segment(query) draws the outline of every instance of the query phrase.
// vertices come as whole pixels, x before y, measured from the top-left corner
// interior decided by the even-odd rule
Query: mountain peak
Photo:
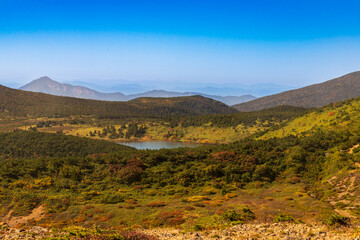
[[[37,81],[44,81],[45,82],[46,81],[57,82],[55,81],[49,77],[48,76],[44,76],[42,77],[41,77],[37,79],[32,81],[32,82]]]
[[[47,76],[42,76],[44,77],[40,77],[39,80],[41,79],[42,80],[53,80],[51,78]]]
[[[51,94],[50,89],[53,89],[54,87],[59,88],[62,84],[53,80],[47,76],[44,76],[34,80],[27,84],[19,88],[22,90],[24,90],[36,92],[41,92]]]

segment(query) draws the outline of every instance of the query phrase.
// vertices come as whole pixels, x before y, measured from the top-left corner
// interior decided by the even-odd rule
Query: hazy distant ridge
[[[18,116],[49,117],[90,115],[101,118],[110,118],[139,117],[157,117],[181,115],[198,115],[221,114],[236,113],[235,109],[225,104],[218,101],[200,96],[165,98],[139,98],[125,102],[121,101],[104,101],[51,95],[47,94],[8,88],[0,85],[0,116]]]
[[[316,84],[301,88],[263,97],[244,103],[234,105],[233,107],[239,111],[256,111],[278,106],[282,105],[286,105],[302,107],[319,107],[327,105],[327,104],[337,102],[360,96],[360,70],[322,83]]]
[[[100,100],[115,101],[128,101],[136,98],[143,97],[173,97],[190,96],[199,95],[219,101],[224,103],[228,105],[232,105],[249,101],[255,99],[255,97],[251,95],[235,96],[226,96],[210,95],[201,93],[191,92],[173,92],[162,90],[154,90],[136,94],[126,95],[122,93],[118,92],[112,93],[103,93],[86,87],[80,86],[75,86],[68,84],[64,84],[57,82],[53,80],[48,77],[41,77],[19,88],[19,89],[28,91],[45,93],[53,95],[62,96],[74,97],[79,98]]]

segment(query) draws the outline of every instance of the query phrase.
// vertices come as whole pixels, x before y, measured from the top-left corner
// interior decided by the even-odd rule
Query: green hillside
[[[233,142],[244,138],[258,132],[271,129],[271,128],[298,116],[302,115],[311,110],[296,107],[282,106],[257,112],[250,112],[227,114],[221,114],[188,116],[167,116],[162,118],[142,119],[133,118],[119,119],[93,119],[89,117],[65,118],[61,119],[57,118],[41,118],[31,119],[15,122],[8,119],[0,120],[0,131],[10,131],[11,127],[23,130],[36,129],[37,131],[51,133],[62,133],[68,135],[102,139],[113,141],[125,141],[158,140],[188,142],[207,143],[212,144]]]
[[[195,223],[199,229],[207,228],[211,229],[256,220],[261,222],[290,220],[311,223],[324,222],[332,226],[343,221],[356,223],[360,216],[357,206],[360,194],[360,171],[357,167],[360,161],[360,153],[355,146],[360,143],[360,139],[356,133],[343,128],[330,129],[324,128],[298,136],[291,135],[263,140],[248,138],[230,144],[205,146],[191,149],[187,148],[169,150],[143,151],[120,147],[115,144],[60,135],[34,132],[16,132],[3,134],[0,151],[0,194],[1,212],[4,216],[12,209],[12,216],[27,215],[40,206],[44,206],[46,215],[31,224],[58,228],[75,225],[87,227],[98,226],[104,228],[119,226],[119,221],[124,228],[136,225],[142,228],[157,227],[179,227],[192,230]],[[339,108],[359,104],[357,100],[345,103]]]
[[[239,119],[250,126],[255,122],[276,120],[278,124],[271,125],[264,134],[258,132],[254,135],[229,144],[208,145],[195,148],[185,148],[166,150],[138,150],[107,142],[57,134],[18,131],[0,134],[0,211],[3,221],[22,227],[20,223],[11,222],[15,217],[26,216],[42,209],[44,216],[26,223],[31,226],[36,225],[57,229],[72,226],[91,228],[97,227],[111,229],[174,227],[186,230],[216,229],[254,221],[262,223],[281,222],[323,224],[332,228],[336,226],[356,226],[360,219],[360,136],[360,97],[317,109],[307,110],[290,107],[281,107],[256,113],[227,115],[194,117],[188,118],[188,124],[194,125],[207,119],[220,126],[237,125]],[[185,124],[187,118],[174,118],[172,124]],[[141,99],[134,104],[146,104],[157,99]]]
[[[309,149],[296,149],[295,159],[307,161],[313,161],[313,165],[318,165],[316,172],[308,172],[304,175],[315,174],[317,181],[313,183],[314,196],[327,202],[333,207],[336,213],[354,220],[359,220],[359,216],[360,190],[359,186],[360,180],[360,118],[360,98],[356,98],[329,105],[311,112],[287,122],[280,129],[269,131],[257,139],[262,139],[272,141],[276,139],[286,139],[290,137],[294,137],[298,139],[308,139],[318,135],[318,139],[308,140]],[[305,157],[304,154],[317,151],[320,148],[323,152],[312,158]],[[322,137],[327,135],[332,136],[325,141]],[[333,144],[336,140],[337,144]]]
[[[56,96],[13,89],[2,86],[0,86],[0,116],[19,116],[46,117],[78,115],[89,115],[97,117],[110,118],[120,118],[129,116],[136,117],[156,117],[172,115],[190,115],[209,114],[232,113],[237,111],[224,104],[211,99],[198,96],[171,98],[157,98],[153,99],[149,98],[136,99],[128,102],[113,102],[90,100]]]
[[[271,131],[263,135],[263,138],[282,137],[292,135],[299,136],[304,135],[308,135],[312,133],[320,130],[335,131],[342,131],[346,130],[357,134],[360,129],[360,98],[356,98],[354,99],[349,99],[349,100],[329,105],[313,111],[303,115],[288,122],[281,128],[277,130]]]
[[[130,151],[134,149],[122,145],[105,141],[89,139],[87,138],[81,138],[59,134],[51,134],[29,131],[17,131],[9,133],[0,133],[0,155],[3,157],[57,157],[84,157],[91,154],[108,153],[116,151]]]
[[[199,126],[208,125],[220,127],[235,127],[239,125],[249,126],[253,126],[260,123],[270,126],[273,124],[277,124],[303,114],[307,111],[311,110],[299,107],[285,106],[278,106],[268,109],[259,111],[249,112],[244,112],[229,114],[206,115],[196,116],[182,116],[166,117],[165,119],[173,124],[180,124],[185,127],[190,126]]]

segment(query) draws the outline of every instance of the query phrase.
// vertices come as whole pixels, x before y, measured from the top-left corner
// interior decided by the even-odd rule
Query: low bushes
[[[294,221],[293,217],[290,216],[286,214],[280,213],[282,214],[277,215],[273,220],[274,223],[285,222],[294,222]]]
[[[52,198],[48,198],[45,202],[45,206],[49,213],[57,213],[62,212],[67,210],[70,205],[70,199],[66,197],[50,197]]]
[[[167,203],[163,201],[155,201],[157,202],[152,202],[145,205],[147,207],[156,208],[163,207],[167,205]]]
[[[206,200],[210,200],[210,198],[206,196],[193,196],[183,199],[183,202],[197,202]]]
[[[235,210],[226,211],[221,214],[221,218],[226,221],[229,222],[244,222],[249,221],[255,219],[255,215],[249,208],[245,207],[240,212],[236,212]]]
[[[176,226],[181,224],[185,222],[185,220],[183,217],[184,213],[183,211],[175,210],[173,211],[160,212],[157,217],[158,222],[159,220],[160,225]]]
[[[331,226],[345,226],[350,224],[350,218],[343,216],[342,216],[338,214],[332,214],[328,219],[324,221],[325,223]]]

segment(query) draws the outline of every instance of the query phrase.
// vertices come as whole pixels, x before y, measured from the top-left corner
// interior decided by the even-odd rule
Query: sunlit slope
[[[227,114],[205,115],[189,116],[189,115],[165,117],[160,119],[144,119],[140,120],[135,124],[133,118],[121,120],[117,119],[100,119],[94,124],[90,118],[80,118],[76,121],[69,119],[49,118],[44,118],[30,119],[22,124],[18,129],[27,130],[31,128],[41,132],[56,133],[60,132],[67,135],[105,139],[110,141],[143,140],[189,141],[192,142],[217,144],[218,143],[230,143],[244,138],[256,133],[268,130],[298,116],[305,114],[310,110],[296,107],[280,106],[275,108],[264,110],[257,112],[250,112]],[[0,122],[0,130],[9,131],[14,124],[7,119]],[[133,126],[131,132],[128,127],[137,125],[137,132]],[[145,132],[140,131],[139,128],[144,128]],[[140,99],[136,101],[142,101],[146,99]]]
[[[281,128],[276,130],[270,131],[263,135],[262,138],[283,137],[291,135],[299,136],[300,135],[308,134],[319,129],[324,130],[330,130],[334,131],[343,130],[348,130],[352,132],[358,131],[360,124],[360,98],[356,98],[337,103],[331,104],[322,108],[313,111],[302,116],[289,121],[286,125]]]
[[[137,99],[127,102],[112,102],[92,100],[56,96],[40,93],[29,92],[25,91],[8,88],[0,85],[0,116],[33,116],[37,117],[42,116],[46,117],[53,116],[86,115],[90,115],[98,117],[103,117],[120,118],[125,116],[148,117],[158,117],[172,115],[192,115],[209,114],[232,113],[237,111],[228,106],[217,101],[199,96],[168,98],[147,98]]]

